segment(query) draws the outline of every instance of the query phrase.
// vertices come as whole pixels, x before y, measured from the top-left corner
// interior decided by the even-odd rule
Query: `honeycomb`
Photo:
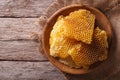
[[[91,44],[87,44],[80,42],[77,44],[73,46],[74,47],[70,49],[68,54],[70,55],[77,66],[81,66],[80,65],[83,67],[87,65],[89,68],[89,64],[90,65],[98,61],[102,61],[106,59],[107,57],[107,51],[106,53],[107,49],[106,51],[107,46],[107,42],[106,33],[107,32],[103,31],[97,27],[94,31],[93,40]]]
[[[50,45],[54,44],[53,43],[53,41],[56,42],[57,40],[55,39],[60,38],[60,40],[63,36],[64,28],[63,22],[64,24],[63,18],[60,16],[57,21],[53,27],[53,31],[52,29],[50,36],[51,37],[50,40]],[[59,43],[59,40],[58,41]]]
[[[90,11],[83,9],[76,11],[70,13],[70,15],[65,17],[64,22],[65,27],[66,25],[64,35],[70,38],[75,39],[79,41],[81,41],[85,43],[90,44],[92,40],[93,31],[94,29],[95,15],[93,15]]]
[[[63,38],[59,39],[61,38],[57,38],[57,39],[53,41],[55,42],[51,45],[50,50],[50,55],[61,58],[63,59],[68,57],[69,55],[68,54],[68,50],[73,46],[71,45],[75,44],[75,41],[70,39]]]
[[[66,17],[60,16],[59,15],[58,19],[53,27],[52,32],[51,30],[49,42],[50,44],[50,55],[54,57],[58,57],[56,58],[59,59],[60,62],[66,65],[67,65],[72,68],[80,68],[89,69],[89,66],[98,61],[102,61],[106,59],[107,59],[108,54],[107,50],[108,46],[107,39],[107,35],[105,31],[100,29],[99,27],[94,28],[95,18],[94,14],[93,14],[89,11],[84,9],[80,9],[80,10],[72,12],[67,16]]]
[[[108,48],[107,37],[107,35],[105,31],[100,29],[99,28],[98,26],[94,31],[94,35],[93,33],[94,37],[93,36],[94,43],[98,44],[95,46],[97,47],[101,50]]]
[[[58,19],[58,20],[54,26],[50,36],[51,38],[50,37],[50,42],[49,42],[51,46],[50,47],[50,55],[55,56],[53,57],[58,57],[63,59],[69,56],[67,53],[68,53],[68,51],[72,46],[75,42],[75,40],[66,38],[63,36],[64,29],[63,26],[62,22],[63,24],[63,19],[61,18],[62,19]]]
[[[101,55],[100,54],[99,61],[101,61],[106,60],[108,55],[108,53],[107,49],[105,50],[104,51]]]

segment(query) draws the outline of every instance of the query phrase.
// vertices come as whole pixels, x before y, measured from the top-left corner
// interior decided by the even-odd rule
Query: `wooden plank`
[[[56,0],[0,0],[0,17],[39,17],[48,6],[54,1]]]
[[[20,39],[18,40],[22,39],[26,39],[24,40],[29,39],[31,39],[31,35],[32,36],[37,33],[37,34],[41,34],[42,32],[42,27],[40,27],[37,23],[36,25],[37,21],[37,18],[0,18],[0,40],[16,40]]]
[[[0,0],[0,17],[37,17],[41,16],[41,15],[43,12],[44,11],[49,7],[52,2],[57,1],[55,0]],[[96,4],[98,8],[103,9],[107,7],[112,7],[114,4],[115,2],[116,4],[117,0],[110,0],[112,1],[108,0],[104,1],[105,0],[99,0],[101,1],[97,0],[99,1],[93,0],[56,0],[62,5],[56,4],[54,5],[57,5],[53,8],[51,8],[51,10],[54,10],[54,8],[58,8],[59,9],[61,5],[62,7],[64,3],[64,5],[69,5],[74,3],[77,4],[75,3],[79,3],[95,6]],[[51,13],[51,11],[48,12]],[[106,4],[107,3],[109,4]]]
[[[45,60],[47,59],[43,57],[41,53],[39,53],[38,49],[39,45],[41,50],[41,44],[37,42],[34,41],[36,40],[38,36],[35,35],[40,35],[42,32],[42,27],[41,27],[34,22],[37,22],[37,18],[0,18],[0,59],[3,60],[35,60],[42,61],[40,60]]]
[[[39,43],[32,41],[0,41],[0,60],[20,60],[35,61],[43,61],[47,60],[42,54],[42,53],[38,51]]]
[[[0,64],[0,80],[65,80],[64,77],[61,72],[60,72],[52,65],[48,62],[21,62],[5,61],[1,61]]]

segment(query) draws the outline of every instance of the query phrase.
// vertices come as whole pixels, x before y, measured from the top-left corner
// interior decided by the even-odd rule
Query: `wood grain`
[[[41,46],[41,44],[35,41],[38,39],[38,35],[41,35],[42,31],[42,27],[38,25],[36,25],[37,17],[41,16],[42,12],[55,0],[0,0],[0,80],[64,80],[64,78],[62,74],[53,66],[49,63],[47,59],[41,54],[43,53],[38,51],[38,46]]]
[[[48,62],[21,62],[5,61],[1,61],[0,64],[0,80],[65,80],[62,74],[52,65]]]
[[[35,34],[41,34],[42,32],[42,27],[40,27],[37,23],[36,25],[37,19],[38,18],[0,18],[0,40],[22,40],[20,39],[24,40],[23,39],[27,40],[31,39],[31,37]]]
[[[36,40],[38,36],[36,38],[35,35],[40,35],[42,32],[42,28],[34,22],[37,22],[37,18],[0,18],[0,59],[3,60],[39,60],[37,61],[42,60],[46,60],[46,58],[44,58],[44,57],[40,52],[39,54],[38,48],[40,45],[40,49],[42,47],[41,44],[35,41]],[[35,37],[32,37],[33,36]]]
[[[38,49],[39,43],[32,41],[26,41],[22,40],[24,41],[0,41],[0,60],[15,60],[30,61],[46,61],[47,59],[42,55],[43,54],[38,51]]]
[[[54,1],[56,0],[0,0],[0,17],[39,17],[48,6]]]

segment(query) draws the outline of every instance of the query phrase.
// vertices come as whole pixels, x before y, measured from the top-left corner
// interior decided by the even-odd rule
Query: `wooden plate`
[[[92,12],[96,17],[96,25],[99,25],[99,27],[107,32],[108,39],[109,45],[110,47],[110,45],[112,34],[111,26],[109,21],[105,15],[100,11],[97,9],[93,7],[81,5],[73,5],[69,6],[62,8],[53,14],[48,21],[45,26],[44,31],[42,37],[42,44],[45,54],[52,64],[62,71],[67,73],[74,74],[82,74],[87,73],[96,69],[97,66],[94,67],[88,70],[81,69],[77,69],[71,68],[61,63],[56,59],[51,56],[50,55],[50,50],[49,52],[50,47],[49,43],[50,33],[58,17],[58,16],[62,15],[65,16],[69,14],[69,13],[79,9],[86,9]],[[99,65],[100,67],[100,64]]]

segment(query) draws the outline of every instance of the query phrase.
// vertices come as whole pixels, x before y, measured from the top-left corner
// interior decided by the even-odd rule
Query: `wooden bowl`
[[[72,5],[70,6],[69,6],[62,8],[53,14],[48,21],[45,26],[44,31],[42,37],[42,44],[45,54],[52,64],[62,71],[67,73],[74,74],[82,74],[87,73],[93,70],[96,70],[94,69],[98,66],[96,66],[88,70],[80,69],[70,68],[70,67],[65,65],[61,63],[56,59],[54,57],[50,56],[50,50],[49,52],[50,47],[49,43],[50,33],[58,17],[58,16],[62,15],[65,16],[69,14],[69,13],[79,9],[86,9],[92,12],[96,17],[96,23],[94,24],[99,25],[99,27],[107,32],[108,40],[109,44],[111,42],[112,32],[109,20],[107,18],[102,12],[97,9],[93,7],[81,5]],[[100,64],[99,65],[100,67]]]

